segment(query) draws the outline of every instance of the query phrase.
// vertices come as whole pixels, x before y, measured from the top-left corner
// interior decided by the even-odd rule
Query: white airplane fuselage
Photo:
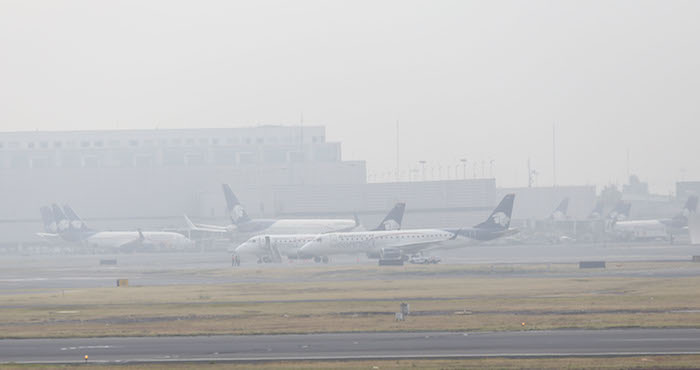
[[[446,248],[455,245],[463,245],[470,240],[453,232],[440,229],[414,229],[409,230],[372,231],[343,233],[334,233],[319,235],[300,249],[299,254],[306,256],[325,256],[345,254],[377,254],[383,248],[389,248],[400,249],[406,253],[412,253],[438,246]]]
[[[281,256],[285,256],[289,258],[296,258],[299,250],[302,246],[316,238],[319,234],[280,234],[276,235],[261,235],[252,237],[235,248],[233,252],[239,255],[251,255],[260,258],[268,257],[273,254],[272,249],[277,250]]]
[[[615,232],[620,234],[628,239],[666,239],[668,235],[667,225],[659,220],[653,219],[655,220],[642,220],[620,221],[614,224],[613,228]]]
[[[344,219],[254,219],[247,222],[236,225],[230,225],[226,227],[197,224],[190,227],[190,230],[202,231],[221,235],[225,234],[227,238],[237,241],[246,241],[254,236],[263,235],[271,235],[318,234],[334,232],[343,232],[355,230],[358,226],[355,220]]]
[[[277,220],[273,220],[265,227],[260,230],[250,232],[263,232],[266,234],[317,234],[352,230],[356,225],[355,220],[344,219],[281,219]],[[245,232],[246,226],[242,225],[237,228],[241,232]],[[255,223],[257,220],[253,220],[249,223]]]
[[[166,248],[180,249],[192,246],[193,242],[182,234],[172,232],[150,231],[142,232],[143,238],[142,241],[138,231],[100,231],[90,235],[82,241],[90,246],[104,248],[118,248],[135,243],[147,246]]]

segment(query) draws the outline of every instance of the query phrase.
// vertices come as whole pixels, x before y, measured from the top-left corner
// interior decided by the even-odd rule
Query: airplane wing
[[[413,254],[417,253],[421,251],[443,248],[442,242],[446,241],[453,240],[458,236],[458,233],[452,233],[455,235],[451,238],[446,240],[438,241],[421,241],[419,242],[407,240],[402,244],[395,244],[389,247],[390,248],[400,249],[404,254]],[[365,243],[373,245],[375,238],[371,238],[367,240],[366,239]]]
[[[35,234],[40,237],[49,242],[54,243],[62,241],[62,239],[60,235],[56,233],[43,233],[40,232]]]
[[[198,231],[214,233],[228,233],[228,228],[226,227],[214,225],[196,224],[191,221],[187,215],[183,215],[189,231]]]
[[[427,251],[431,250],[440,249],[441,245],[437,242],[424,242],[420,243],[408,244],[404,246],[398,246],[394,247],[401,250],[405,254],[414,254],[423,251]]]

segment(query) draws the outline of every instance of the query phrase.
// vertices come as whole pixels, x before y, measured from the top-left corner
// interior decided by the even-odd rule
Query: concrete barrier
[[[579,262],[579,267],[580,269],[591,268],[606,268],[606,262],[604,261],[583,261]]]
[[[117,265],[117,259],[101,259],[100,261],[100,265]]]

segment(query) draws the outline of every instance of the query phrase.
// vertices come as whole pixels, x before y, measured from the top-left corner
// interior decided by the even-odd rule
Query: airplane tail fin
[[[52,212],[51,208],[47,206],[42,206],[40,209],[42,219],[45,232],[50,233],[57,233],[57,224]]]
[[[57,225],[57,232],[61,233],[62,232],[68,231],[70,227],[70,223],[63,211],[57,204],[52,204],[51,208],[54,219]]]
[[[473,227],[480,229],[498,229],[503,230],[509,228],[510,224],[515,194],[511,193],[505,196],[487,219],[483,222]]]
[[[401,229],[402,221],[405,209],[405,203],[401,202],[396,204],[382,221],[373,231],[397,230]]]
[[[245,210],[233,192],[228,184],[223,184],[222,187],[226,201],[227,207],[227,211],[230,217],[233,224],[236,225],[249,221],[250,219]]]
[[[698,197],[695,195],[690,195],[687,200],[681,212],[672,218],[672,223],[679,227],[687,226],[688,220],[690,215],[697,212],[698,201]]]
[[[597,202],[595,207],[588,217],[590,219],[595,220],[597,219],[601,219],[603,214],[604,204],[601,200],[597,201]]]
[[[688,212],[693,213],[697,211],[698,201],[698,196],[695,195],[691,195],[687,200],[684,207],[684,211]]]
[[[565,218],[566,218],[568,209],[569,200],[568,196],[562,200],[558,206],[550,216],[550,219],[555,220],[561,220]]]
[[[188,229],[190,230],[194,230],[198,229],[196,225],[192,222],[186,214],[183,215]]]
[[[79,231],[88,230],[87,226],[74,211],[69,205],[64,205],[63,210],[69,222],[69,227],[74,230],[81,230]]]
[[[626,220],[629,218],[631,207],[631,202],[619,201],[613,210],[608,214],[608,218],[613,224],[617,222]]]

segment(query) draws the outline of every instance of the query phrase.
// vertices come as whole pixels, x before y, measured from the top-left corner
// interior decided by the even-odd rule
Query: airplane
[[[245,242],[236,247],[233,252],[238,256],[243,255],[253,255],[258,258],[258,263],[265,262],[281,262],[283,256],[287,256],[288,259],[294,259],[298,258],[298,252],[301,247],[318,237],[320,234],[280,234],[276,235],[261,235],[252,237]],[[400,230],[405,208],[405,203],[397,203],[381,222],[373,231]],[[323,262],[328,262],[327,257]]]
[[[242,237],[263,234],[318,234],[332,232],[345,232],[353,230],[360,226],[358,219],[251,219],[233,192],[228,184],[223,184],[222,187],[226,201],[227,209],[231,220],[231,224],[227,226],[223,226],[199,224],[188,222],[188,226],[191,231],[225,234],[231,236],[235,236],[237,240]]]
[[[536,220],[532,229],[515,237],[508,240],[504,239],[504,242],[511,242],[515,241],[540,244],[541,243],[551,244],[558,243],[570,243],[575,241],[571,228],[571,223],[567,214],[569,202],[570,198],[564,197],[557,206],[547,218]]]
[[[569,200],[568,196],[562,200],[558,206],[552,213],[549,218],[550,220],[555,221],[565,220],[567,217],[567,213],[569,201]]]
[[[612,231],[621,238],[628,240],[651,240],[656,239],[673,241],[675,235],[687,232],[688,221],[688,217],[691,212],[697,212],[698,196],[690,196],[686,202],[680,213],[671,218],[654,219],[644,220],[626,220],[629,214],[629,206],[626,214],[618,221],[612,223]]]
[[[366,254],[371,258],[376,258],[384,251],[388,249],[399,250],[401,255],[411,255],[421,252],[438,249],[455,248],[471,243],[488,241],[513,234],[518,231],[509,228],[515,194],[507,194],[485,221],[472,227],[467,228],[421,229],[377,231],[365,231],[342,233],[332,233],[319,235],[299,249],[299,255],[305,257],[312,257],[316,260],[324,259],[331,255],[344,254]]]
[[[35,234],[53,244],[55,244],[64,241],[61,237],[58,232],[58,225],[55,220],[51,207],[47,206],[41,206],[40,211],[44,228],[44,232],[40,232]]]
[[[602,200],[598,200],[600,201],[597,201],[596,205],[589,215],[588,218],[589,220],[593,220],[593,221],[602,219],[604,211],[604,203]]]
[[[64,241],[84,244],[95,248],[118,249],[124,251],[131,251],[136,249],[161,247],[172,248],[183,248],[193,246],[193,242],[181,234],[172,232],[156,231],[113,231],[99,231],[90,229],[69,206],[65,205],[62,210],[58,205],[54,204],[49,208],[44,206],[40,209],[46,230],[48,224],[48,231],[55,231],[55,233],[40,233],[39,235],[48,239],[57,237]],[[47,210],[50,209],[50,219]],[[55,230],[52,225],[56,225]]]
[[[571,243],[576,241],[573,230],[571,228],[571,222],[569,222],[569,217],[567,213],[570,197],[565,197],[549,217],[549,234],[550,240],[552,240],[556,243]]]

